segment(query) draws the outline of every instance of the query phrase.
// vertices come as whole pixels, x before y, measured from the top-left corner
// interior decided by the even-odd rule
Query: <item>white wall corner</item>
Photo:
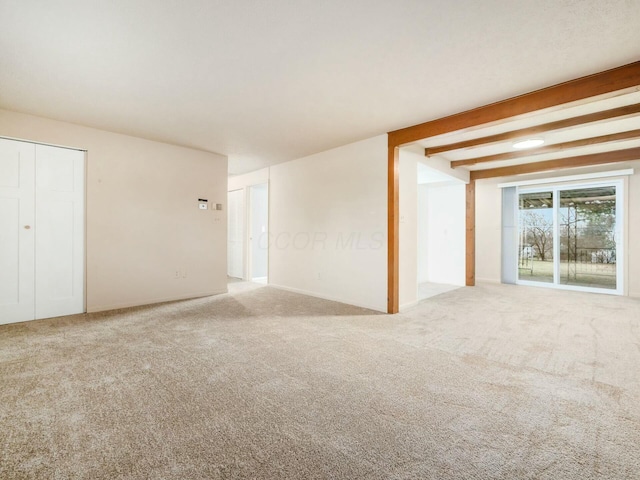
[[[451,168],[450,161],[437,157],[425,157],[425,148],[417,144],[401,147],[401,152],[403,151],[416,156],[416,160],[426,166],[442,173],[466,184],[470,183],[470,171],[466,169],[457,169]]]

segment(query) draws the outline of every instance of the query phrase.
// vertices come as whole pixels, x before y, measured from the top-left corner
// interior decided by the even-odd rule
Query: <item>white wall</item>
[[[425,157],[425,151],[424,147],[418,144],[415,144],[402,147],[401,152],[409,152],[414,154],[417,161],[428,167],[430,171],[429,177],[439,176],[442,180],[440,181],[458,181],[467,184],[470,178],[470,173],[467,169],[453,168],[452,169],[449,161],[436,156],[432,157]]]
[[[250,256],[251,250],[249,245],[250,224],[249,220],[250,214],[250,198],[249,191],[252,186],[257,185],[269,184],[269,178],[270,172],[269,168],[265,168],[248,173],[229,176],[228,181],[228,192],[241,190],[243,206],[242,213],[243,230],[242,261],[242,279],[248,279],[251,274],[249,271],[250,267]],[[267,220],[267,230],[268,228],[268,218]],[[268,269],[268,260],[267,262],[267,271]],[[264,276],[268,276],[268,272]]]
[[[87,150],[86,216],[87,254],[86,290],[88,311],[96,311],[213,294],[226,291],[226,236],[227,160],[224,156],[8,111],[0,109],[0,136],[78,148]],[[225,206],[222,211],[198,210],[197,198],[207,198],[210,204],[221,203]]]
[[[245,174],[228,176],[228,191],[231,191],[246,188],[253,185],[268,183],[269,181],[269,168],[265,168]]]
[[[427,277],[429,282],[465,286],[465,249],[466,213],[465,184],[455,184],[444,186],[427,186],[427,193],[427,247]]]
[[[418,284],[429,281],[428,270],[428,192],[429,186],[426,184],[418,184],[417,197],[418,202],[417,213],[417,266]]]
[[[636,297],[640,297],[640,161],[632,162],[627,165],[635,169],[635,174],[628,178],[627,191],[627,201],[625,206],[627,211],[627,235],[626,240],[627,264],[626,281],[628,289],[628,295]],[[617,165],[618,168],[623,168],[621,165]]]
[[[376,137],[271,167],[270,172],[270,233],[269,280],[271,284],[304,293],[386,312],[387,285],[387,135]]]
[[[627,215],[627,236],[625,248],[627,257],[625,281],[627,289],[629,295],[640,297],[640,161],[628,162],[595,167],[564,170],[542,174],[482,180],[476,182],[476,278],[479,280],[499,282],[501,274],[501,192],[497,184],[530,179],[552,178],[587,173],[602,172],[632,168],[637,172],[628,178],[625,207]]]
[[[400,163],[400,178],[399,207],[400,211],[399,240],[399,305],[401,310],[415,304],[418,299],[418,264],[417,260],[418,252],[418,163],[424,155],[418,155],[401,148],[399,157]]]
[[[500,282],[501,274],[501,192],[497,185],[506,179],[491,179],[487,180],[476,181],[476,281]]]

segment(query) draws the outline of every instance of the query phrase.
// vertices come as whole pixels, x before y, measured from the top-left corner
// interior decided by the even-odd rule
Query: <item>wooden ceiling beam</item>
[[[640,85],[640,61],[630,64],[556,85],[478,108],[409,127],[389,132],[389,140],[393,145],[400,146],[420,140],[442,134],[510,118],[516,116],[560,105],[626,89]]]
[[[509,152],[455,161],[450,162],[452,168],[490,162],[510,160],[524,158],[544,154],[557,152],[573,148],[608,143],[612,143],[627,140],[640,138],[640,129],[630,131],[581,139],[573,141],[547,145],[530,149]]]
[[[493,135],[450,144],[427,148],[425,150],[425,155],[430,156],[444,152],[483,145],[485,145],[528,137],[559,130],[622,117],[640,114],[640,104],[635,104],[570,118],[525,128]]]
[[[554,160],[522,164],[518,165],[481,170],[472,171],[470,175],[472,180],[476,180],[524,174],[552,171],[561,169],[615,163],[627,161],[640,160],[640,147],[601,153],[577,156]]]

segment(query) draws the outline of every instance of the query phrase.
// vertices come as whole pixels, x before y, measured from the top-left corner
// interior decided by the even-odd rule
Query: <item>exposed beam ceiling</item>
[[[388,136],[389,215],[388,232],[388,312],[396,313],[399,290],[399,149],[410,144],[421,144],[425,141],[434,142],[446,137],[450,144],[434,146],[428,143],[424,153],[439,161],[446,160],[454,167],[475,167],[470,172],[470,180],[466,187],[466,286],[475,286],[475,267],[476,259],[475,228],[476,180],[534,173],[636,160],[640,160],[640,148],[636,141],[640,136],[640,123],[637,118],[640,108],[637,97],[640,86],[640,62],[628,65],[464,112],[392,132]],[[521,139],[542,134],[553,139],[547,146],[533,150],[513,152],[508,140]],[[535,161],[536,156],[561,152],[565,158]],[[617,150],[602,152],[601,148],[614,146],[617,142],[627,142]],[[577,154],[578,149],[586,149],[596,153]],[[503,162],[502,166],[492,167],[491,163]],[[518,164],[510,165],[515,160]]]
[[[480,170],[471,172],[471,179],[474,180],[532,173],[551,171],[562,169],[622,162],[625,161],[640,160],[640,147],[636,148],[586,155],[571,157],[555,160],[523,164],[511,166]]]
[[[451,162],[451,167],[456,168],[463,166],[474,165],[482,163],[509,160],[527,158],[538,155],[549,153],[557,152],[574,148],[607,143],[611,144],[625,140],[640,138],[640,129],[607,135],[548,145],[544,145],[540,147],[529,149],[484,156]]]
[[[472,180],[541,172],[566,168],[604,164],[640,159],[636,154],[640,148],[640,68],[635,73],[636,86],[584,99],[580,102],[562,105],[475,126],[455,131],[445,132],[420,141],[428,158],[447,162],[455,169],[468,169]],[[594,85],[598,84],[607,85],[610,78],[620,78],[618,69],[589,77]],[[545,141],[543,145],[533,148],[517,149],[514,140],[539,139]],[[556,98],[556,89],[563,90],[571,84],[563,84],[547,89]],[[622,67],[629,74],[629,65]],[[512,111],[511,99],[506,101]],[[449,122],[445,118],[435,122]],[[631,81],[629,76],[625,76],[626,81]],[[491,109],[493,104],[483,108]]]
[[[438,135],[507,119],[522,115],[597,96],[638,86],[640,78],[640,61],[627,65],[539,90],[503,101],[399,130],[389,132],[390,142],[400,146]]]
[[[591,123],[604,121],[627,116],[636,115],[640,114],[640,104],[636,104],[561,120],[540,125],[533,126],[490,136],[473,139],[425,149],[425,155],[430,156],[441,153],[454,150],[473,147],[523,138],[530,136],[539,135],[547,132],[570,128]]]

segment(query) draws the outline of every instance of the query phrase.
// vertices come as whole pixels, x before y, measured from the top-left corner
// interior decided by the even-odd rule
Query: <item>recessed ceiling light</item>
[[[526,140],[520,141],[513,144],[513,147],[517,149],[523,149],[536,147],[542,145],[545,141],[541,139],[528,139]]]

